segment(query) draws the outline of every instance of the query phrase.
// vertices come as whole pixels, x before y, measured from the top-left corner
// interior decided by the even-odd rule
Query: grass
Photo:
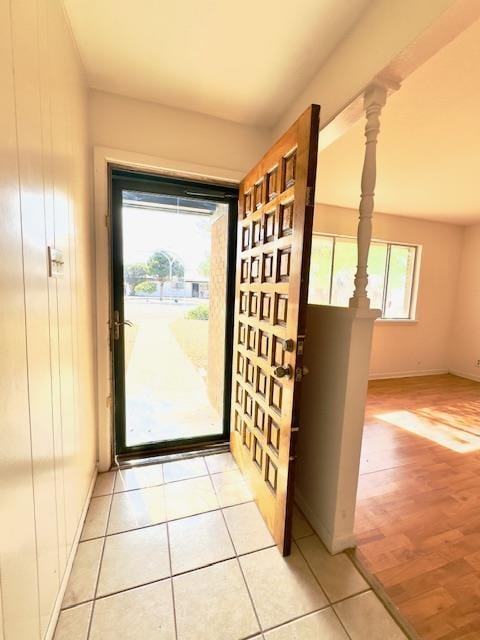
[[[208,322],[201,320],[179,318],[172,322],[171,327],[172,332],[181,348],[195,367],[207,370],[208,348]]]

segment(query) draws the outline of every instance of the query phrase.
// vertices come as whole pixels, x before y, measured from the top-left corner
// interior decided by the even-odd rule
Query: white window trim
[[[414,243],[388,240],[377,238],[372,238],[371,243],[380,243],[392,246],[403,246],[415,248],[415,258],[413,278],[411,293],[410,308],[410,316],[407,318],[388,318],[380,317],[375,321],[378,323],[392,325],[397,324],[402,325],[409,324],[413,325],[418,324],[417,313],[417,307],[420,269],[421,269],[422,245]],[[339,234],[315,231],[311,236],[337,238],[357,241],[357,237],[344,234]],[[333,273],[333,259],[332,261],[332,275]]]

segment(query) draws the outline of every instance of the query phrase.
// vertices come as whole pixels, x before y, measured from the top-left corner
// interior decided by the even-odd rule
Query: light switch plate
[[[49,246],[48,249],[48,271],[49,277],[54,277],[56,278],[63,277],[64,260],[62,251],[53,247]]]

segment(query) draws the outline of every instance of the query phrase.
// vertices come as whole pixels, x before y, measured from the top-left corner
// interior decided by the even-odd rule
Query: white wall
[[[274,133],[276,139],[312,102],[322,106],[320,119],[322,127],[355,98],[377,75],[399,56],[401,65],[401,53],[420,37],[444,12],[455,5],[455,0],[429,0],[423,3],[416,0],[377,0],[371,3],[351,30],[333,51],[330,56],[300,95],[294,97],[292,103],[275,126]]]
[[[322,305],[307,305],[307,332],[305,352],[305,364],[310,373],[303,379],[300,410],[302,427],[298,435],[297,458],[295,469],[295,496],[298,504],[331,553],[335,554],[345,549],[355,546],[354,520],[365,406],[372,335],[375,319],[379,314],[379,310],[330,307]]]
[[[2,302],[0,306],[0,565],[4,640],[39,640],[47,631],[95,468],[95,388],[93,320],[93,253],[87,129],[87,97],[84,79],[59,0],[0,2],[0,75],[1,79],[0,124],[0,239]],[[62,250],[65,262],[63,279],[47,277],[47,244]]]
[[[463,248],[458,280],[458,285],[452,335],[450,342],[450,367],[452,372],[462,376],[469,377],[480,381],[480,368],[475,364],[480,358],[480,224],[464,227],[463,240]]]
[[[449,348],[462,246],[463,227],[457,225],[438,223],[375,212],[373,226],[373,238],[380,240],[405,242],[422,246],[416,317],[416,322],[397,322],[379,321],[375,322],[370,370],[371,377],[386,377],[404,374],[435,373],[449,371]],[[357,227],[358,213],[351,209],[318,204],[315,210],[314,231],[355,236]]]
[[[133,152],[159,158],[168,158],[172,160],[241,171],[245,174],[262,156],[270,143],[270,132],[266,129],[251,127],[191,112],[174,109],[157,104],[93,90],[90,94],[90,119],[93,145]]]

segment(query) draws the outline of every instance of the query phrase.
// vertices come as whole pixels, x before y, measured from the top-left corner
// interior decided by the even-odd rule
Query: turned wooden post
[[[381,111],[386,101],[387,90],[380,84],[373,84],[364,93],[364,108],[366,116],[365,133],[366,142],[361,184],[361,198],[359,208],[359,220],[357,234],[357,250],[358,254],[354,293],[349,302],[349,307],[362,308],[370,308],[370,301],[367,295],[368,273],[367,274],[368,257],[372,234],[372,218],[374,206],[374,195],[376,180],[376,150],[377,140],[380,128],[380,117]]]

